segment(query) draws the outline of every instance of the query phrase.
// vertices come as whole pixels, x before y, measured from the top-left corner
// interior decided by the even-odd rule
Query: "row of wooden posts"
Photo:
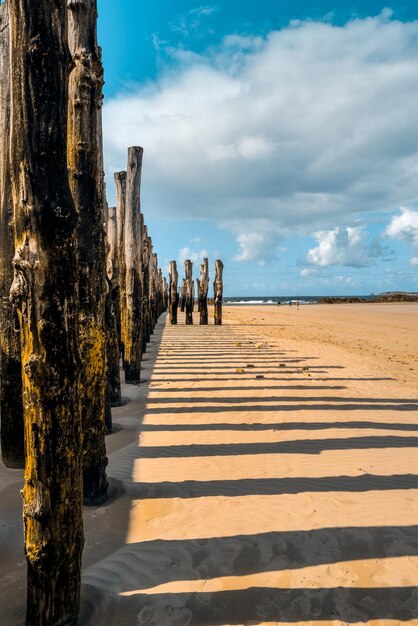
[[[107,208],[103,170],[102,105],[103,71],[97,37],[97,0],[8,0],[0,5],[0,392],[2,458],[8,467],[25,467],[23,495],[24,538],[28,569],[26,625],[35,626],[76,625],[79,608],[83,538],[82,504],[100,504],[108,498],[107,463],[105,434],[112,429],[110,406],[120,404],[120,358],[123,354],[126,383],[139,383],[142,357],[160,313],[168,307],[168,285],[163,277],[140,208],[142,148],[129,148],[127,171],[116,174],[117,208]]]
[[[193,314],[195,303],[195,293],[193,277],[193,264],[191,260],[185,260],[185,277],[180,288],[178,282],[178,273],[176,261],[170,261],[168,297],[170,323],[176,326],[178,318],[178,309],[185,313],[185,322],[187,326],[193,324]],[[206,257],[200,267],[200,278],[197,279],[198,311],[200,314],[200,325],[206,325],[209,323],[208,312],[208,295],[210,278],[209,275],[209,263]],[[216,260],[215,265],[214,296],[213,300],[214,306],[214,325],[222,325],[223,280],[223,272],[224,266],[221,260]]]

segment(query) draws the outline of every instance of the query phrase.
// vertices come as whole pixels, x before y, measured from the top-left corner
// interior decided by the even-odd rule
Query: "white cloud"
[[[180,249],[179,252],[178,260],[181,265],[187,260],[191,260],[195,264],[200,263],[203,259],[208,257],[207,250],[203,249],[199,251],[193,250],[186,246]]]
[[[354,20],[341,27],[326,23],[298,23],[264,37],[228,36],[220,47],[199,55],[185,48],[165,49],[172,61],[156,83],[139,88],[136,93],[122,95],[106,103],[104,110],[105,141],[108,176],[125,166],[127,146],[137,144],[145,147],[143,188],[144,211],[148,205],[156,216],[184,219],[203,218],[225,223],[240,223],[242,228],[238,234],[239,258],[251,257],[250,244],[261,252],[260,261],[272,256],[280,233],[306,233],[348,223],[357,214],[386,210],[416,200],[418,159],[418,22],[402,23],[390,19],[391,15],[387,11],[378,17]],[[247,226],[256,218],[270,224],[276,235],[266,242],[265,227],[258,231]]]
[[[307,257],[308,262],[314,265],[322,267],[336,266],[367,267],[374,264],[371,258],[367,244],[365,232],[361,226],[355,227],[347,227],[344,229],[337,227],[329,231],[319,231],[313,234],[318,243],[318,246],[309,250]]]
[[[411,265],[416,266],[418,265],[418,212],[407,208],[401,208],[401,213],[393,218],[385,231],[385,236],[395,239],[404,241],[411,247],[414,254],[410,261]]]
[[[281,238],[281,234],[278,230],[271,226],[269,220],[257,219],[247,219],[242,221],[236,220],[222,223],[221,227],[234,233],[238,246],[238,251],[234,258],[235,262],[255,262],[261,267],[265,266],[276,259],[278,253],[287,250],[278,244]]]
[[[307,277],[314,276],[317,274],[317,270],[312,268],[305,268],[300,271],[300,276],[303,277]]]

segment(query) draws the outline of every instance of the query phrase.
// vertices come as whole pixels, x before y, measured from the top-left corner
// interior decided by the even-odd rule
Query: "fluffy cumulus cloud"
[[[367,267],[374,264],[372,256],[373,251],[367,242],[367,238],[364,229],[360,226],[343,228],[337,227],[332,230],[326,231],[319,231],[313,234],[318,243],[318,246],[309,250],[307,257],[308,262],[315,266],[324,267],[334,266]]]
[[[407,208],[402,208],[400,214],[394,216],[385,231],[385,236],[404,241],[411,247],[414,255],[411,259],[411,264],[418,267],[418,212]]]
[[[208,257],[208,253],[206,249],[198,250],[200,251],[193,250],[189,247],[185,246],[179,250],[178,260],[181,266],[183,265],[186,260],[191,260],[195,264],[200,263],[203,259]]]
[[[156,83],[139,88],[137,92],[119,96],[105,105],[104,122],[108,175],[124,167],[127,145],[138,144],[145,148],[143,189],[144,200],[157,216],[212,219],[219,223],[240,224],[240,230],[234,229],[238,243],[237,260],[249,260],[257,249],[260,262],[273,254],[281,232],[307,233],[349,223],[354,215],[388,209],[415,201],[418,160],[418,22],[400,23],[387,12],[378,17],[352,21],[343,26],[317,22],[296,23],[263,38],[231,35],[218,47],[200,54],[184,49],[166,49],[167,68]],[[367,263],[356,240],[362,234],[342,230],[325,233],[311,259],[318,265],[332,262],[338,255],[334,241],[345,237],[343,257],[361,265]],[[266,237],[266,222],[277,235]],[[244,227],[257,217],[259,227]]]

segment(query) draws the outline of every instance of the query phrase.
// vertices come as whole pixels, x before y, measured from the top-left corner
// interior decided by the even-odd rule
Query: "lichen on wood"
[[[78,617],[83,539],[82,500],[82,440],[79,392],[78,308],[77,303],[78,274],[76,244],[77,215],[69,185],[67,166],[67,129],[68,73],[71,61],[67,41],[67,8],[65,0],[8,0],[11,34],[11,70],[12,114],[10,153],[15,242],[14,275],[10,296],[19,316],[22,338],[22,360],[26,461],[23,495],[24,507],[25,549],[28,567],[27,609],[26,626],[75,626]]]
[[[82,366],[80,397],[83,424],[84,500],[86,504],[100,504],[107,499],[108,484],[106,474],[107,457],[105,445],[107,382],[105,308],[106,285],[104,223],[105,194],[104,186],[102,134],[101,118],[103,74],[100,49],[97,43],[97,0],[68,0],[68,40],[73,63],[69,81],[68,120],[68,164],[71,189],[78,215],[77,242],[79,265],[79,325]]]
[[[141,218],[140,195],[143,151],[142,147],[131,147],[128,151],[128,164],[126,186],[126,196],[124,234],[124,249],[126,269],[125,276],[126,302],[126,327],[124,340],[125,382],[131,384],[136,384],[140,383],[141,358],[142,354],[141,341],[142,277],[142,249],[143,235],[141,227]]]
[[[10,78],[9,21],[7,4],[0,4],[0,75],[1,79],[0,100],[0,267],[0,390],[1,442],[2,459],[7,468],[24,468],[24,439],[20,331],[17,315],[9,299],[10,288],[13,280],[13,271],[12,262],[14,254],[13,219],[9,163],[10,117]]]

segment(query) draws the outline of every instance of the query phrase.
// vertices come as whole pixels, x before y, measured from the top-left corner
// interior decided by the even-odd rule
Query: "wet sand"
[[[225,307],[224,327],[169,327],[160,321],[144,364],[144,384],[123,388],[129,403],[114,411],[114,421],[123,429],[108,438],[109,471],[115,496],[105,507],[85,510],[86,537],[81,625],[219,626],[257,624],[418,624],[418,305],[327,305],[306,307]],[[25,563],[22,557],[19,490],[22,472],[0,469],[0,625],[21,625],[24,614]]]

